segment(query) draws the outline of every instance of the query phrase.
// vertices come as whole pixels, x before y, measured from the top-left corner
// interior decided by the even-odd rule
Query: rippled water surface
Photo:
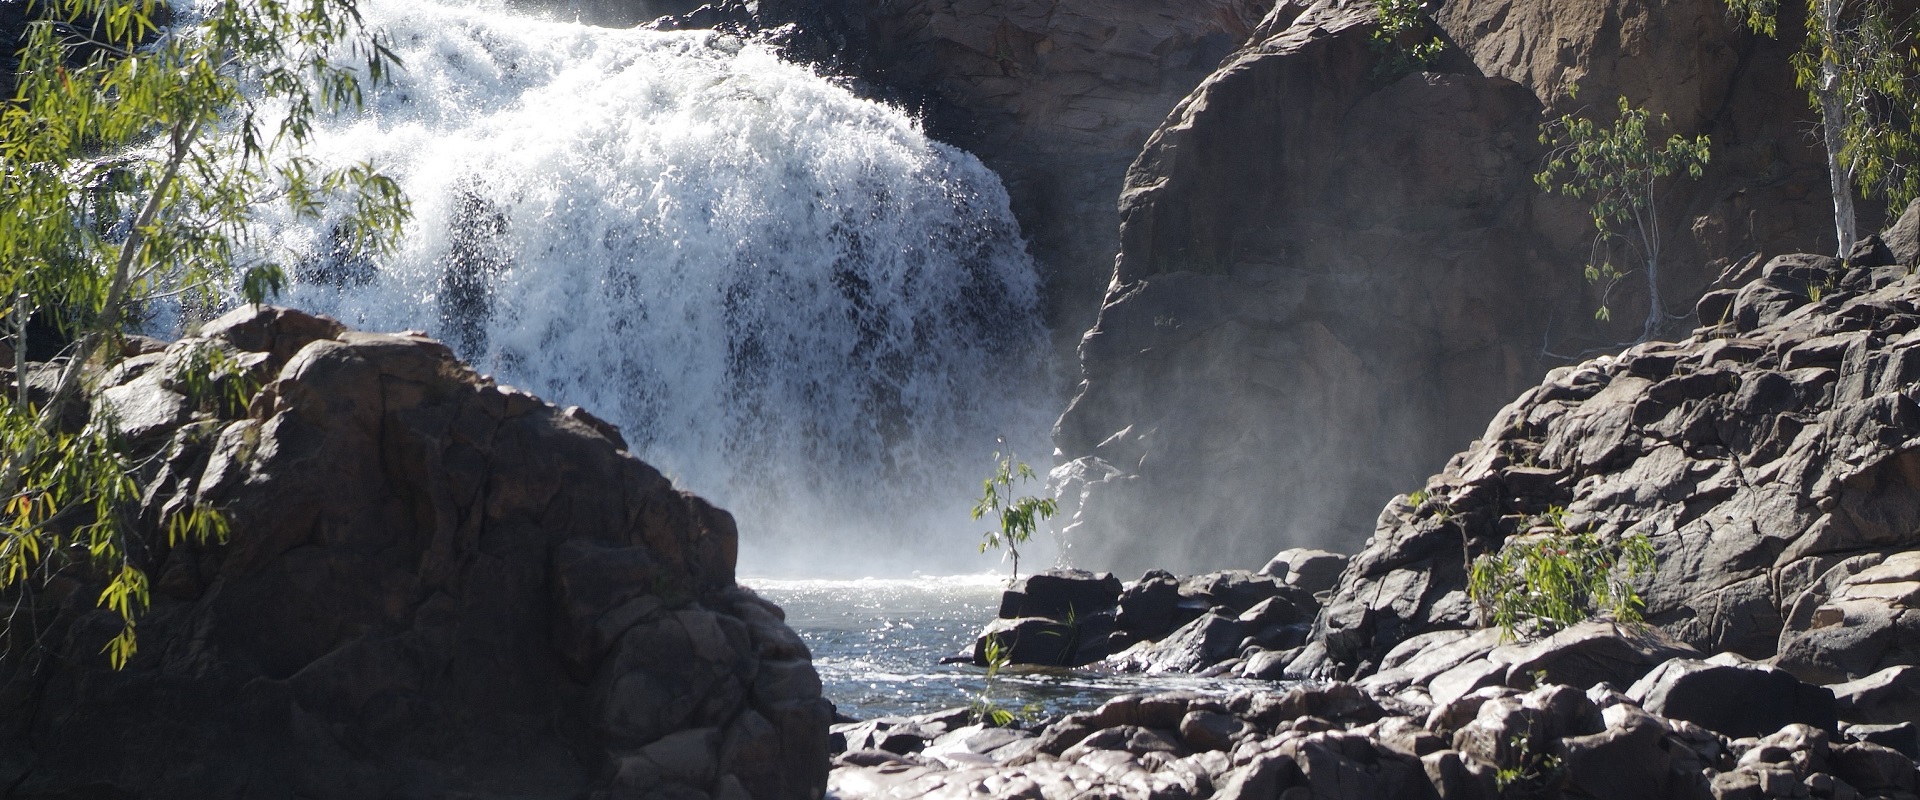
[[[995,616],[1005,575],[927,576],[903,579],[819,580],[744,578],[739,581],[786,609],[788,622],[809,644],[827,696],[843,713],[859,719],[919,713],[970,704],[987,689],[985,671],[970,665],[940,665],[940,658],[969,651],[976,632]],[[1030,708],[1034,714],[1050,716],[1088,708],[1124,692],[1179,688],[1225,694],[1240,688],[1272,686],[1250,681],[1108,674],[1089,670],[1015,670],[1000,675],[992,688],[991,700],[1008,709]]]

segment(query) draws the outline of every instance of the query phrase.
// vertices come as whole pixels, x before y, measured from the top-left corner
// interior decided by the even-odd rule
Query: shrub
[[[1414,72],[1426,70],[1438,58],[1445,45],[1438,37],[1430,36],[1411,45],[1406,44],[1408,39],[1418,39],[1426,30],[1422,0],[1374,0],[1378,25],[1371,35],[1370,46],[1381,58],[1374,69],[1374,78],[1382,80],[1392,80]]]
[[[1642,622],[1644,603],[1632,587],[1632,579],[1652,569],[1656,558],[1650,541],[1643,535],[1632,535],[1610,542],[1591,532],[1573,533],[1564,528],[1564,510],[1554,508],[1544,519],[1554,528],[1551,532],[1515,538],[1498,552],[1480,556],[1472,564],[1467,591],[1480,608],[1482,623],[1499,627],[1509,638],[1525,625],[1548,633],[1602,614],[1623,622]]]

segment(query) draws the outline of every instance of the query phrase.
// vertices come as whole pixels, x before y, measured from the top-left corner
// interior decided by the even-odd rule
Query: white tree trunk
[[[1820,104],[1822,135],[1828,164],[1838,252],[1837,257],[1844,259],[1851,251],[1855,242],[1856,220],[1850,171],[1841,162],[1841,153],[1843,148],[1842,131],[1846,125],[1846,109],[1840,94],[1840,67],[1831,56],[1840,32],[1840,14],[1844,0],[1820,0],[1820,23],[1823,28],[1820,34],[1824,42],[1821,57],[1819,83],[1814,92]]]

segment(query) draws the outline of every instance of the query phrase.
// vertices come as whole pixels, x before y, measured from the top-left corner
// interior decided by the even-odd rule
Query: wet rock
[[[1113,668],[1125,671],[1152,674],[1198,672],[1237,653],[1240,643],[1251,631],[1251,625],[1236,618],[1209,612],[1159,641],[1120,654],[1107,661]]]
[[[1014,619],[997,619],[989,623],[976,641],[973,653],[974,664],[984,666],[989,663],[988,654],[990,643],[997,646],[1008,663],[1032,665],[1071,666],[1077,650],[1076,630],[1071,626],[1045,617],[1030,617]]]
[[[1003,593],[998,616],[1003,619],[1045,617],[1063,621],[1071,617],[1093,614],[1110,610],[1116,605],[1122,590],[1121,582],[1111,574],[1076,570],[1055,569],[1025,577]]]
[[[1137,582],[1125,588],[1117,602],[1118,608],[1116,619],[1119,626],[1144,638],[1158,640],[1196,615],[1189,616],[1178,614],[1177,607],[1180,600],[1178,580],[1170,573],[1157,570],[1147,573]]]
[[[1834,730],[1837,724],[1832,690],[1804,683],[1783,671],[1759,665],[1716,663],[1677,658],[1660,666],[1629,688],[1627,695],[1651,713],[1695,723],[1726,736],[1765,736],[1791,723],[1804,723],[1823,730]]]

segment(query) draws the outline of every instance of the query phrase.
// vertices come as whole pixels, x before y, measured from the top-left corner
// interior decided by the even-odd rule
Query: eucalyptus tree
[[[398,185],[367,164],[327,167],[305,153],[319,118],[359,107],[364,92],[383,81],[399,61],[363,20],[354,0],[213,0],[168,9],[153,0],[40,0],[20,54],[15,95],[0,107],[0,281],[9,323],[16,391],[0,396],[0,591],[66,570],[78,570],[105,583],[97,602],[120,616],[124,626],[105,650],[117,669],[135,653],[135,621],[148,604],[148,584],[131,519],[139,465],[114,436],[111,421],[98,413],[79,431],[61,424],[66,406],[85,401],[89,382],[120,358],[122,335],[158,300],[206,307],[234,301],[259,302],[283,288],[287,266],[304,254],[279,252],[249,225],[264,203],[286,203],[296,214],[316,218],[339,206],[335,240],[371,255],[390,249],[409,211]],[[64,348],[47,370],[50,390],[37,396],[28,392],[27,321],[36,317],[56,321]],[[223,537],[226,526],[217,509],[191,505],[161,522],[169,542]],[[189,370],[218,369],[219,358],[187,359]]]
[[[1606,281],[1602,301],[1594,315],[1601,320],[1611,319],[1607,299],[1613,287],[1628,273],[1615,266],[1611,257],[1618,241],[1637,255],[1646,278],[1649,307],[1640,338],[1649,339],[1666,316],[1658,283],[1662,244],[1659,222],[1658,192],[1662,179],[1683,174],[1698,179],[1710,157],[1710,139],[1704,135],[1688,138],[1673,133],[1661,144],[1649,132],[1651,113],[1621,97],[1618,101],[1618,115],[1610,126],[1572,113],[1542,124],[1541,143],[1550,146],[1543,170],[1534,176],[1538,186],[1586,201],[1597,231],[1585,272],[1588,282]],[[1669,124],[1663,114],[1658,122]]]
[[[1883,196],[1890,208],[1902,208],[1920,194],[1920,177],[1913,168],[1920,153],[1920,116],[1915,81],[1920,75],[1920,60],[1914,48],[1915,28],[1911,17],[1900,19],[1888,0],[1807,0],[1805,40],[1791,61],[1798,86],[1808,91],[1810,105],[1820,113],[1821,139],[1828,167],[1838,253],[1844,259],[1851,251],[1858,235],[1854,193]],[[1778,0],[1727,0],[1751,30],[1770,36],[1778,36]]]

